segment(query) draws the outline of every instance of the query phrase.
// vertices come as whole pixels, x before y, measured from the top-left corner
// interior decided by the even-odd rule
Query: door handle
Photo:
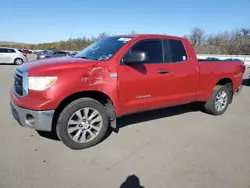
[[[160,69],[159,68],[158,73],[163,74],[169,73],[169,71],[165,69]]]

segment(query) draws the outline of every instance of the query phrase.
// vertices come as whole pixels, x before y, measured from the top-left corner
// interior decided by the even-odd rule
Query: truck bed
[[[198,59],[199,62],[223,62],[230,63],[235,62],[239,62],[241,61],[233,60],[229,60],[231,61],[227,60],[214,60],[202,59]]]
[[[222,60],[218,61],[208,60],[201,60],[203,61],[198,61],[199,65],[200,75],[200,80],[197,92],[197,96],[198,100],[205,101],[210,97],[211,93],[213,90],[214,85],[216,85],[218,80],[225,79],[230,79],[234,83],[233,88],[234,92],[236,92],[238,88],[236,86],[241,85],[243,73],[245,68],[243,62],[237,61],[230,61]]]

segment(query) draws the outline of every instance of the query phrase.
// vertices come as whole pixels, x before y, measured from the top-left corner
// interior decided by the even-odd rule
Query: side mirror
[[[148,58],[147,53],[139,51],[135,51],[130,54],[128,54],[123,58],[123,62],[126,64],[136,64],[146,62]]]

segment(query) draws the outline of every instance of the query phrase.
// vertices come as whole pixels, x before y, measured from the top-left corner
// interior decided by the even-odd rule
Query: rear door
[[[192,58],[188,57],[187,51],[182,41],[177,39],[163,39],[164,58],[163,69],[168,72],[168,73],[163,76],[163,82],[162,86],[164,89],[164,104],[168,106],[187,103],[193,101],[195,97],[199,81],[199,73],[198,64],[197,60]]]

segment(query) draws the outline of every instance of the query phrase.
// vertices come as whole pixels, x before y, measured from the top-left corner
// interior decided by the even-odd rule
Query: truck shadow
[[[182,105],[178,106],[165,108],[161,109],[144,112],[128,115],[122,117],[117,119],[117,128],[115,129],[108,129],[107,133],[101,142],[102,142],[108,138],[112,133],[113,132],[118,133],[121,128],[141,122],[145,122],[163,118],[174,116],[178,115],[195,111],[200,111],[201,107],[202,104],[196,103],[192,103],[190,104]],[[57,141],[59,141],[59,139],[56,134],[56,130],[55,132],[54,128],[52,132],[48,132],[38,131],[37,132],[40,136],[45,138]]]
[[[190,103],[192,104],[188,104],[177,106],[171,107],[155,110],[128,115],[122,117],[118,119],[118,130],[114,131],[117,132],[118,132],[120,128],[122,128],[126,126],[131,125],[138,123],[150,121],[163,118],[174,116],[178,115],[195,111],[200,111],[201,107],[202,104],[196,103]]]

